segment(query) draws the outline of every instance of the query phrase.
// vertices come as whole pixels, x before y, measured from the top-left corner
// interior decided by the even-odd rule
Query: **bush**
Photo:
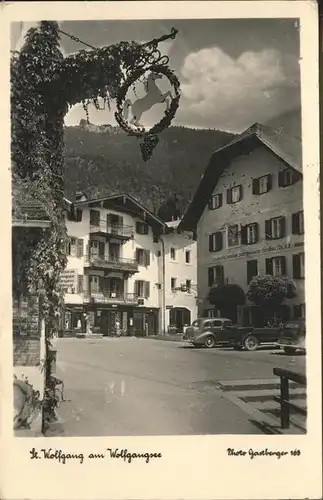
[[[292,279],[287,276],[279,277],[268,275],[263,275],[261,276],[256,276],[251,280],[247,294],[248,299],[255,304],[267,308],[274,308],[282,304],[285,299],[290,299],[296,297],[297,293],[296,290],[296,286]]]

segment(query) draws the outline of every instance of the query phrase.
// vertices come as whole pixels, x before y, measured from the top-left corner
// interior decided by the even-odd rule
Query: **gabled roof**
[[[121,194],[116,194],[85,201],[77,201],[73,204],[76,206],[83,206],[96,207],[101,206],[129,214],[142,220],[153,226],[158,227],[165,230],[167,227],[166,223],[156,215],[154,214],[132,196],[126,193],[119,193]]]
[[[295,170],[302,175],[302,150],[301,141],[297,138],[275,129],[255,123],[227,144],[215,151],[212,155],[195,193],[184,215],[180,224],[179,229],[184,229],[195,230],[198,222],[209,199],[220,177],[225,169],[233,159],[243,154],[247,154],[260,145],[264,145],[269,150],[289,167]]]
[[[45,208],[42,203],[33,198],[28,191],[27,187],[19,186],[13,183],[12,188],[12,227],[40,227],[45,228],[50,226],[50,220]]]

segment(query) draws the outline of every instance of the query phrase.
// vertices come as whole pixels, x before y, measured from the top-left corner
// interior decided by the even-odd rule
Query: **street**
[[[251,423],[247,414],[225,396],[218,386],[221,381],[252,379],[273,379],[273,367],[280,367],[305,372],[305,355],[288,356],[281,352],[266,348],[255,352],[235,351],[228,349],[194,349],[182,342],[169,342],[158,340],[131,338],[100,338],[86,339],[66,338],[58,340],[57,367],[57,376],[64,380],[66,401],[62,402],[59,408],[59,429],[51,432],[67,436],[136,435],[242,434],[261,434],[261,430]]]

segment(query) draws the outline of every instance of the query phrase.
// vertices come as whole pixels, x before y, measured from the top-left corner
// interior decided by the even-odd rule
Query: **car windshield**
[[[231,321],[228,320],[223,322],[224,327],[229,327],[234,325],[235,324]]]

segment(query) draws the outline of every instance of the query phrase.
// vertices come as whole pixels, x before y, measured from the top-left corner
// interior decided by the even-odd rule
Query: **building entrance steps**
[[[291,401],[297,401],[297,406],[304,410],[302,415],[291,413],[291,424],[289,429],[281,429],[280,424],[280,405],[279,401],[280,391],[280,381],[277,376],[276,378],[253,379],[220,381],[217,386],[222,390],[225,397],[237,406],[270,433],[287,434],[302,434],[306,433],[306,411],[307,405],[306,388],[294,383],[290,383],[290,397]]]

